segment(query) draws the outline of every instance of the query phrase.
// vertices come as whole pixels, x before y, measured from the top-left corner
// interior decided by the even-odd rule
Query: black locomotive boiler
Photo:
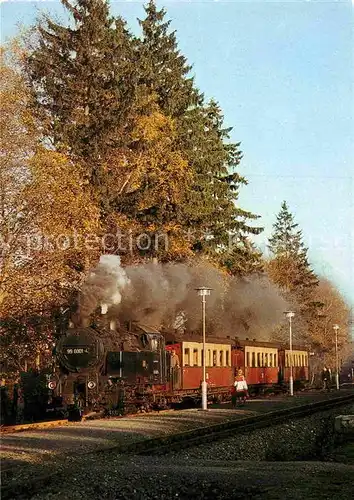
[[[166,350],[164,336],[153,328],[141,324],[133,323],[117,327],[115,321],[110,321],[108,326],[103,323],[96,325],[75,327],[69,328],[65,335],[60,338],[55,349],[55,368],[51,382],[54,396],[62,398],[64,405],[78,405],[82,408],[99,410],[106,409],[118,409],[124,404],[139,406],[145,404],[147,399],[151,403],[149,395],[159,390],[164,391],[168,382],[169,366],[169,354]]]

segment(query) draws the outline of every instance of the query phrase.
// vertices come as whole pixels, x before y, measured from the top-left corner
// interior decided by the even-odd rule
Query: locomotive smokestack
[[[101,305],[101,314],[103,315],[107,314],[108,309],[108,305],[104,303],[102,304]]]

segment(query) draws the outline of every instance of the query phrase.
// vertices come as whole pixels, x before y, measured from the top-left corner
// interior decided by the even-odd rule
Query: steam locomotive
[[[138,406],[143,404],[147,392],[166,391],[166,386],[169,376],[169,354],[166,350],[164,336],[155,329],[139,324],[130,324],[117,328],[114,321],[110,321],[110,328],[96,326],[72,327],[59,340],[54,350],[55,360],[53,374],[48,385],[52,388],[54,397],[61,397],[67,405],[79,404],[82,408],[117,408],[123,400],[125,405],[139,402]]]
[[[116,326],[116,321],[102,321],[98,324],[82,326],[72,325],[56,344],[54,369],[48,385],[54,398],[59,398],[67,405],[78,405],[83,409],[103,410],[115,414],[132,413],[138,409],[163,408],[192,399],[199,404],[203,359],[203,346],[199,336],[183,334],[180,338],[174,333],[162,333],[151,327],[137,323]],[[291,365],[295,383],[307,381],[309,377],[308,369],[309,359],[307,350],[295,345],[291,351],[280,344],[225,338],[207,337],[205,356],[209,399],[220,401],[228,399],[235,375],[239,369],[243,370],[251,390],[288,383]]]

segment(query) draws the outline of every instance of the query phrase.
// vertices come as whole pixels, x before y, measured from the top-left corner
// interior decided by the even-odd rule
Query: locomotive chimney
[[[101,306],[101,314],[103,315],[107,314],[108,309],[108,305],[104,303],[102,303]]]
[[[110,330],[114,331],[115,329],[116,331],[116,322],[115,320],[111,320],[110,323]]]

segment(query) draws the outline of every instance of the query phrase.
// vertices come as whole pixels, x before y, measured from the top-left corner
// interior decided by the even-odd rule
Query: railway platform
[[[145,440],[163,436],[167,437],[179,433],[217,424],[222,424],[239,420],[293,407],[346,395],[354,395],[354,388],[327,393],[319,392],[306,392],[298,393],[294,397],[286,396],[274,396],[266,398],[257,398],[248,400],[245,406],[233,409],[230,404],[210,405],[208,411],[193,409],[176,411],[172,410],[156,413],[149,413],[117,418],[95,420],[76,423],[68,422],[63,425],[47,428],[3,433],[1,437],[1,447],[2,469],[6,476],[8,471],[15,470],[16,466],[36,466],[45,465],[56,460],[65,460],[65,456],[77,456],[100,450],[115,448],[123,449]]]

